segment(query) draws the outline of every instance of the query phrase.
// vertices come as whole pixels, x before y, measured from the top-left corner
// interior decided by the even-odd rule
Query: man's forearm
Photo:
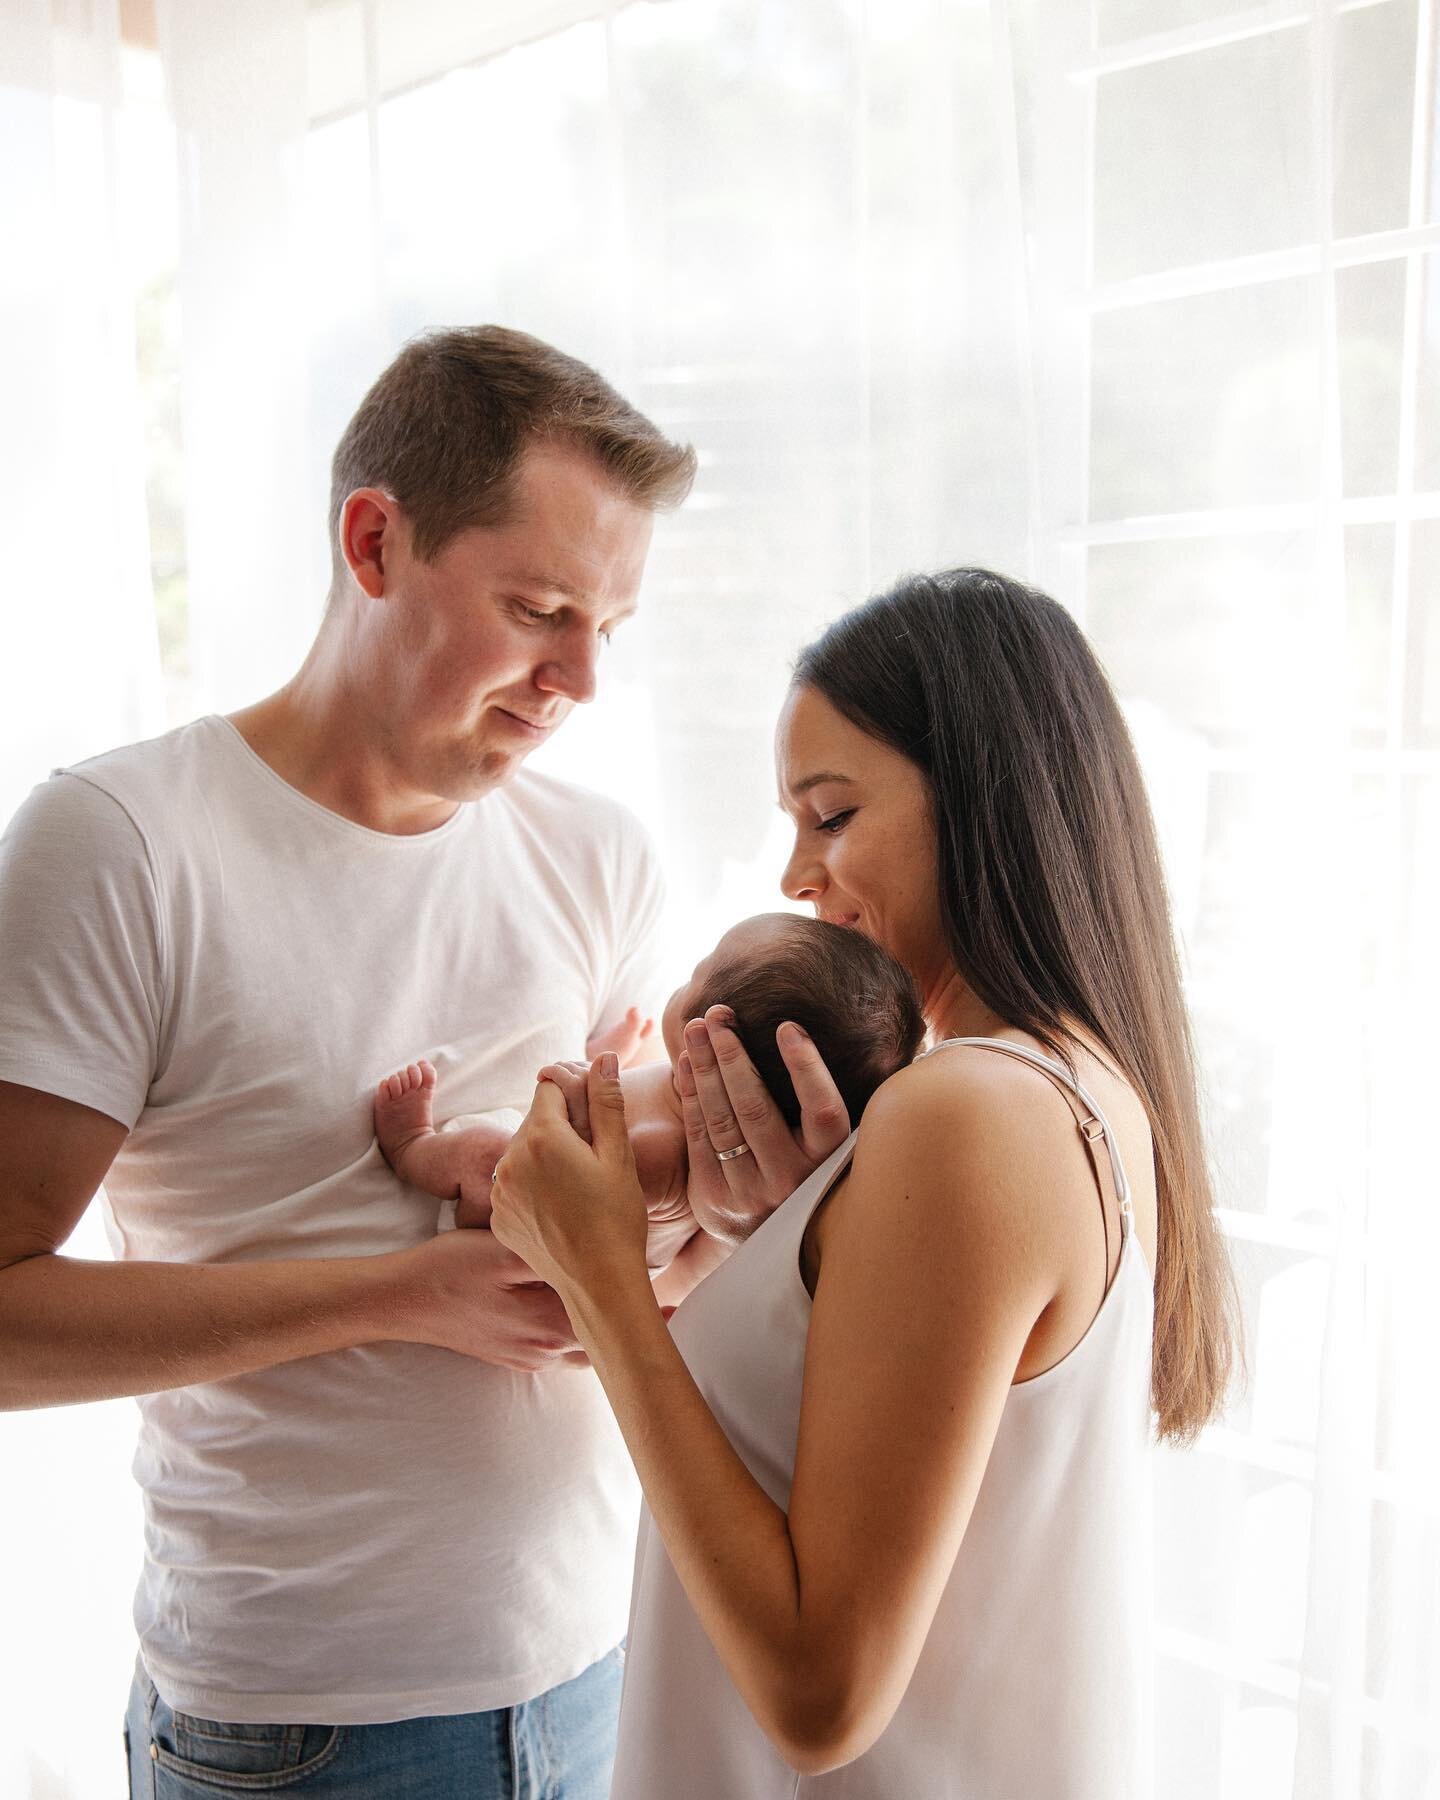
[[[323,1260],[291,1260],[234,1264],[104,1263],[45,1253],[0,1268],[0,1411],[138,1395],[225,1378],[320,1353],[404,1336],[404,1290],[398,1255]]]

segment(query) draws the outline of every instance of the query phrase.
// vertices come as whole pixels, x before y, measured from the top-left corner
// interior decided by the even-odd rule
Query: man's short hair
[[[673,442],[586,364],[525,333],[496,325],[429,331],[407,344],[371,387],[347,426],[333,456],[329,519],[333,570],[337,580],[344,568],[337,536],[343,501],[359,487],[377,487],[391,494],[407,514],[417,555],[429,562],[463,529],[502,524],[513,502],[516,472],[523,452],[533,442],[569,443],[589,453],[625,496],[654,511],[678,506],[693,483],[696,460],[693,448]]]
[[[700,1016],[711,1005],[729,1005],[735,1016],[734,1029],[789,1125],[800,1123],[800,1105],[776,1041],[776,1028],[787,1020],[802,1026],[815,1042],[845,1102],[852,1126],[857,1125],[870,1097],[883,1081],[911,1062],[923,1043],[925,1024],[918,995],[909,971],[877,943],[854,929],[801,915],[774,915],[779,928],[775,944],[764,953],[748,956],[739,950],[713,960],[706,980],[687,996],[686,1017]]]

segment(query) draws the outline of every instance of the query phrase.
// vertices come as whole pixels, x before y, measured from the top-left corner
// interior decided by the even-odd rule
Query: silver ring
[[[752,1152],[749,1144],[743,1143],[728,1150],[716,1152],[716,1159],[720,1162],[726,1162]]]

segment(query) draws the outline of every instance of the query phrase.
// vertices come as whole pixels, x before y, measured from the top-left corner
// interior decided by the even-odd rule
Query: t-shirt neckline
[[[204,716],[203,724],[221,727],[220,738],[233,744],[245,765],[252,769],[290,804],[323,821],[329,826],[366,843],[397,847],[400,853],[415,853],[416,848],[434,844],[455,834],[472,811],[475,802],[459,802],[451,816],[439,826],[420,833],[387,833],[363,825],[319,803],[288,782],[254,750],[231,720],[217,712]]]

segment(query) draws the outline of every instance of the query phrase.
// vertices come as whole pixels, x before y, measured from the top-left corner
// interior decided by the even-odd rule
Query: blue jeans
[[[361,1726],[237,1724],[172,1711],[140,1671],[132,1687],[125,1728],[131,1800],[217,1800],[226,1795],[296,1796],[308,1800],[607,1800],[614,1754],[623,1653],[618,1648],[579,1676],[523,1704],[493,1711]]]

